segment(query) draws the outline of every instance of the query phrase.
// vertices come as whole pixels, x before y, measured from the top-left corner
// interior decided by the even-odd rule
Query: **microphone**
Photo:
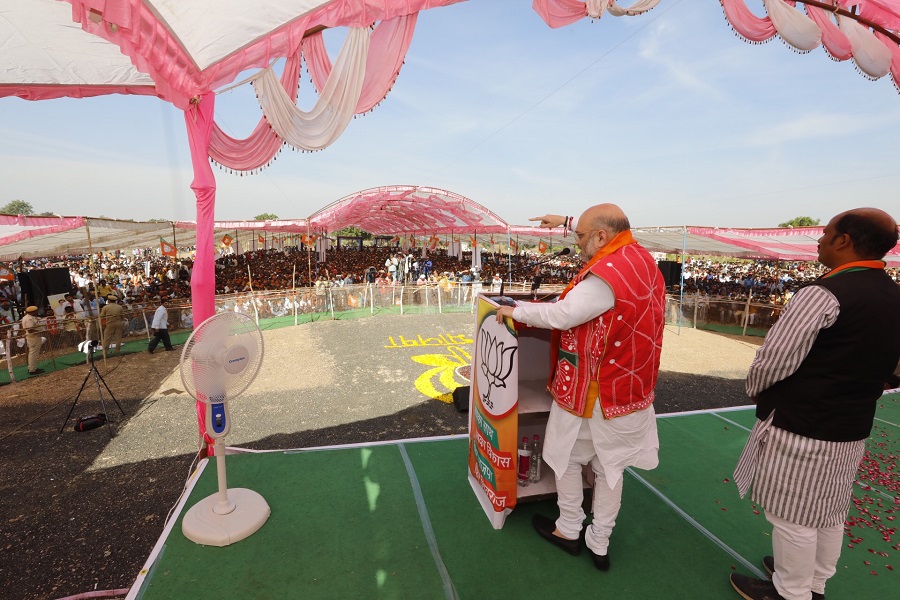
[[[572,250],[570,247],[565,247],[536,261],[530,266],[540,265],[552,259],[570,254]],[[534,295],[540,285],[539,281],[537,285],[532,287],[532,294]],[[505,280],[501,282],[500,294],[502,297],[505,283]]]

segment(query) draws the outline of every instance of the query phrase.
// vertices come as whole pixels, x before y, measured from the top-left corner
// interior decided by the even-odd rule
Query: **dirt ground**
[[[123,409],[123,415],[103,389],[111,426],[84,432],[72,431],[74,418],[103,411],[92,376],[63,433],[59,431],[89,368],[80,366],[0,387],[0,599],[52,599],[91,591],[129,588],[144,564],[182,490],[196,454],[197,440],[193,403],[184,391],[177,370],[181,348],[176,352],[139,353],[113,359],[100,371]],[[423,365],[443,364],[454,371],[467,353],[465,345],[443,347],[424,355],[394,343],[403,336],[410,341],[418,336],[471,336],[474,329],[472,315],[380,316],[348,322],[328,321],[265,332],[266,354],[263,370],[246,395],[233,407],[234,428],[227,444],[260,449],[292,448],[459,433],[465,433],[468,419],[451,404],[423,396]],[[656,405],[658,413],[746,404],[742,379],[758,344],[690,330],[667,331]]]
[[[0,523],[0,541],[3,557],[0,561],[0,598],[54,598],[97,589],[127,588],[159,534],[173,500],[178,497],[193,456],[187,455],[100,470],[90,468],[109,440],[107,427],[80,433],[72,430],[74,418],[103,412],[92,376],[63,433],[58,433],[89,369],[85,365],[0,387]],[[126,414],[122,415],[104,388],[104,397],[113,428],[135,416],[143,401],[178,363],[178,352],[130,355],[109,361],[110,369],[102,375]]]

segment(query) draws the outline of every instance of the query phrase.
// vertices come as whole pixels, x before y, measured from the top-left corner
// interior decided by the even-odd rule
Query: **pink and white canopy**
[[[160,238],[180,248],[196,246],[197,228],[195,221],[163,221],[139,222],[104,218],[60,216],[46,217],[0,215],[0,261],[84,254],[91,252],[107,252],[159,246]],[[307,220],[268,221],[218,221],[214,223],[213,237],[217,246],[225,234],[235,239],[246,249],[258,247],[254,241],[262,234],[265,241],[291,234],[305,234],[308,230]]]
[[[420,220],[416,202],[397,203],[380,194],[370,194],[371,205],[364,198],[372,189],[349,196],[320,211],[319,230],[331,232],[359,222],[346,214],[330,209],[355,207],[363,213],[384,213],[388,216],[384,228],[373,232],[380,235],[418,236],[424,240],[434,234],[451,235],[464,242],[474,236],[479,244],[486,244],[492,238],[496,244],[506,245],[508,236],[520,246],[536,246],[542,241],[549,246],[574,246],[574,236],[561,230],[527,226],[508,225],[489,210],[457,194],[420,186],[416,190],[431,190],[434,197],[424,201],[445,220],[456,219],[453,227],[441,227],[440,221]],[[160,237],[180,247],[195,246],[197,237],[196,223],[187,221],[167,222],[139,222],[87,217],[32,217],[0,215],[0,261],[87,253],[90,249],[104,252],[157,246]],[[759,229],[703,227],[642,227],[631,230],[637,241],[652,251],[747,258],[813,261],[817,260],[817,241],[823,231],[821,227]],[[246,250],[258,247],[257,241],[261,235],[268,245],[290,234],[304,234],[312,228],[312,221],[301,219],[268,221],[215,221],[214,238],[218,244],[226,233]],[[889,266],[900,266],[900,243],[884,258]],[[449,216],[464,204],[462,217]],[[367,226],[378,225],[380,220],[367,221]],[[397,190],[408,190],[411,186],[393,186]],[[489,219],[494,219],[495,225],[485,226]]]
[[[763,257],[777,257],[782,260],[817,261],[817,243],[823,232],[823,227],[776,228],[764,229],[737,229],[701,227],[688,227],[689,233],[744,248],[752,255]],[[900,266],[900,242],[883,259],[891,266]]]
[[[357,192],[340,199],[310,216],[309,221],[314,230],[335,231],[348,226],[357,226],[368,232],[380,235],[400,233],[424,234],[483,233],[506,233],[508,225],[504,220],[482,205],[470,199],[450,191],[422,186],[385,186]]]
[[[112,94],[153,94],[184,110],[194,172],[193,188],[197,201],[197,255],[191,283],[196,324],[214,314],[214,210],[216,186],[209,158],[238,172],[265,166],[285,144],[317,150],[335,141],[356,113],[368,110],[382,100],[399,72],[418,11],[452,4],[462,0],[0,0],[0,97],[13,96],[32,100]],[[732,25],[747,39],[758,41],[772,38],[774,29],[785,41],[801,49],[818,46],[816,29],[833,57],[842,60],[852,56],[859,69],[873,78],[891,72],[896,82],[900,77],[900,53],[897,46],[898,0],[808,0],[807,5],[839,6],[834,11],[803,16],[786,0],[763,0],[769,17],[756,19],[739,0],[721,0]],[[215,91],[233,83],[242,72],[259,69],[252,79],[264,115],[255,131],[242,141],[230,138],[214,125]],[[614,0],[534,0],[533,7],[550,26],[562,26],[584,17],[637,15],[653,8],[660,0],[636,0],[624,8]],[[301,56],[310,67],[320,100],[309,112],[299,110],[294,103]],[[350,27],[345,46],[332,65],[314,34],[327,27]],[[277,78],[270,67],[277,59],[287,59],[283,73]],[[856,16],[847,7],[859,8]]]
[[[900,90],[900,35],[900,0],[761,0],[766,16],[758,16],[751,11],[744,0],[720,0],[727,20],[740,37],[751,43],[767,42],[777,36],[790,46],[800,52],[808,52],[820,46],[835,60],[842,61],[852,59],[857,69],[865,76],[875,80],[889,74]],[[647,12],[659,4],[660,0],[634,0],[626,6],[616,0],[533,0],[534,9],[550,27],[563,27],[584,18],[599,19],[606,14],[617,16],[634,16]]]

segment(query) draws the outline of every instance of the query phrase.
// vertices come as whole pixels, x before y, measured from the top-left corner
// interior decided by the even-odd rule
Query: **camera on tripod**
[[[78,347],[80,351],[87,355],[89,359],[93,360],[95,351],[100,345],[99,340],[87,340],[81,343],[80,343]]]
[[[111,438],[113,435],[109,420],[107,420],[107,413],[101,385],[105,388],[111,399],[115,402],[124,417],[124,411],[98,370],[94,358],[95,351],[100,345],[99,340],[86,340],[78,345],[78,350],[87,355],[90,368],[77,394],[66,418],[59,432],[61,434],[69,420],[89,380],[93,376],[97,389],[100,402],[103,408],[103,412],[93,416],[80,418],[75,427],[75,431],[86,431],[106,424]]]

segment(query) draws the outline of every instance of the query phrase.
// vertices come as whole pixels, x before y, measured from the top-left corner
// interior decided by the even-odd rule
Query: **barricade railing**
[[[362,314],[432,314],[474,312],[476,296],[481,292],[499,292],[499,287],[479,282],[443,281],[418,284],[363,284],[322,286],[284,290],[269,290],[216,295],[215,302],[216,312],[233,311],[247,315],[259,321],[275,319],[297,324],[311,320],[334,319]],[[116,341],[109,339],[110,323],[98,316],[75,317],[60,319],[54,315],[41,319],[33,334],[42,338],[39,361],[49,361],[53,369],[86,362],[87,356],[78,348],[84,340],[98,340],[101,344],[95,351],[95,359],[123,349],[113,347]],[[0,326],[0,357],[4,360],[11,382],[16,380],[12,367],[27,364],[29,348],[24,331],[19,322]],[[151,326],[157,304],[127,306],[121,315],[123,344],[145,343],[152,338]],[[169,332],[176,333],[193,329],[194,323],[189,299],[178,299],[167,302]],[[532,282],[521,281],[507,284],[504,289],[510,292],[528,292]],[[547,285],[540,288],[541,296],[562,291],[563,285]]]
[[[784,304],[776,304],[743,299],[722,299],[708,296],[686,295],[682,297],[675,295],[667,295],[666,324],[749,336],[764,336],[777,320],[785,308]]]

